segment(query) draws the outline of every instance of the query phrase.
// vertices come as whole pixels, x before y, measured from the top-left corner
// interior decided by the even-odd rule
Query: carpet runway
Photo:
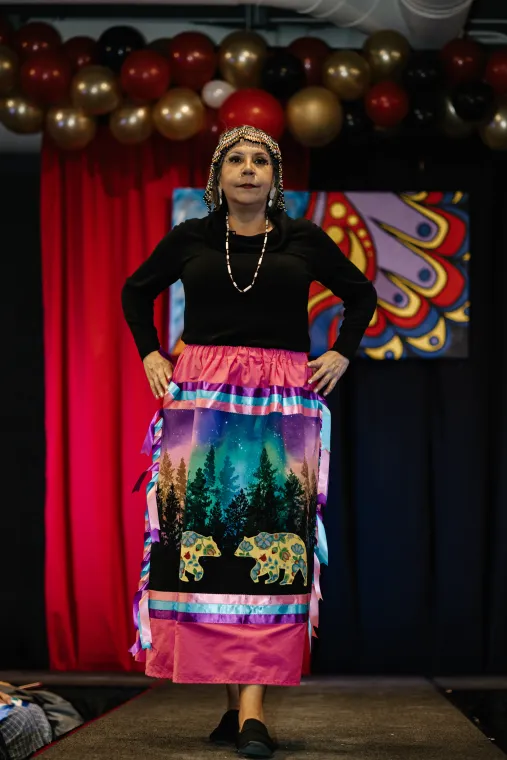
[[[266,725],[280,746],[275,755],[276,760],[325,760],[342,757],[348,760],[500,760],[506,756],[426,679],[312,678],[304,681],[301,687],[269,687],[265,703]],[[48,760],[129,760],[177,758],[181,760],[224,759],[237,756],[234,748],[218,748],[209,743],[207,737],[225,709],[225,690],[223,686],[185,685],[154,681],[153,686],[139,696],[61,740],[40,753]]]

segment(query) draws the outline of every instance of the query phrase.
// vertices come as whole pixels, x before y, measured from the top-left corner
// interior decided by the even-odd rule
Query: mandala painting
[[[285,191],[286,203],[289,216],[309,218],[321,227],[374,284],[378,295],[377,308],[357,353],[373,359],[432,358],[460,358],[468,356],[469,296],[469,219],[467,194],[458,191],[384,192],[307,192]],[[308,306],[312,356],[320,355],[334,343],[339,330],[343,309],[341,301],[317,281],[310,284]],[[180,189],[174,192],[171,223],[175,225],[188,218],[206,216],[207,210],[202,198],[202,189]],[[183,330],[184,296],[182,282],[171,286],[169,322],[169,350],[177,355],[182,347],[180,337]]]

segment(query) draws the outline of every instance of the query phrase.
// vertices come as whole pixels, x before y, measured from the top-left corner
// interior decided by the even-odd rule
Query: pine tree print
[[[174,479],[174,468],[170,457],[167,451],[164,451],[160,461],[158,483],[158,489],[162,502],[166,501],[170,486]]]
[[[248,523],[248,528],[270,532],[275,532],[281,529],[281,502],[279,498],[275,477],[276,470],[270,461],[266,450],[263,446],[260,458],[259,466],[253,476],[255,480],[249,487],[248,494],[251,508]]]
[[[204,469],[204,473],[208,487],[211,491],[215,486],[215,447],[211,445],[205,460]]]
[[[249,536],[253,536],[260,532],[267,529],[262,522],[262,517],[259,512],[262,504],[262,489],[259,483],[255,484],[250,484],[248,487],[248,492],[249,510],[247,519],[244,530],[245,535]]]
[[[207,534],[212,535],[215,541],[221,544],[224,537],[225,527],[222,517],[222,508],[219,500],[215,499],[212,503],[211,510],[210,510],[206,524],[206,530]]]
[[[308,519],[306,532],[308,536],[307,540],[309,551],[313,552],[316,544],[315,530],[316,524],[317,507],[318,489],[318,485],[315,471],[312,470],[310,482],[310,498],[308,512]]]
[[[162,542],[166,545],[169,543],[169,536],[170,528],[167,523],[167,502],[163,500],[161,495],[160,488],[157,488],[156,497],[157,506],[160,526],[160,533]]]
[[[310,484],[308,464],[305,454],[303,461],[301,472],[301,476],[302,478],[305,497],[306,505],[308,508],[310,497]]]
[[[174,484],[172,483],[169,490],[166,503],[167,505],[167,529],[166,529],[168,540],[174,546],[178,547],[180,543],[181,533],[181,520],[182,514],[179,500],[177,496]]]
[[[185,503],[186,490],[187,486],[187,476],[185,460],[181,458],[176,475],[175,490],[178,498],[182,507],[184,507]]]
[[[301,517],[299,525],[299,531],[298,533],[308,546],[310,538],[309,535],[309,509],[305,503],[303,503],[303,507],[301,513]]]
[[[222,520],[223,512],[220,500],[220,490],[216,483],[216,468],[215,457],[216,449],[212,444],[206,458],[204,466],[204,473],[209,493],[212,503],[211,511],[207,518],[208,532],[215,537],[215,540],[219,540],[223,537],[224,527]]]
[[[283,505],[284,523],[283,529],[288,532],[293,532],[305,539],[306,517],[307,508],[304,488],[300,480],[291,469],[283,487],[282,500]]]
[[[238,491],[238,481],[239,479],[229,455],[226,455],[223,465],[218,477],[219,483],[218,487],[219,493],[219,498],[223,514],[227,507]]]
[[[232,500],[226,509],[225,518],[226,525],[224,539],[227,546],[235,545],[246,535],[247,523],[250,507],[245,491],[242,488],[237,495]]]
[[[187,485],[185,509],[185,530],[191,530],[203,534],[206,532],[206,523],[209,511],[212,501],[207,488],[206,479],[202,468],[198,467],[194,479],[188,481]]]

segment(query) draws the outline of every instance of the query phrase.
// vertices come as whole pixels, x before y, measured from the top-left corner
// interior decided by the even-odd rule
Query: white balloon
[[[218,109],[225,101],[236,89],[234,86],[225,81],[219,80],[213,80],[205,84],[201,92],[201,97],[205,104],[214,109]]]

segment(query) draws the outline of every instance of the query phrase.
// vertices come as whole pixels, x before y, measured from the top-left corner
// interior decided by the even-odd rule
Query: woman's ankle
[[[227,710],[239,710],[240,706],[239,686],[236,684],[226,684],[227,698]]]
[[[246,720],[251,719],[255,719],[265,723],[264,709],[254,710],[250,709],[243,711],[240,707],[239,716],[239,727],[240,731],[241,731]]]
[[[245,721],[252,718],[265,723],[264,712],[264,698],[266,691],[266,687],[261,685],[242,685],[240,689],[240,702],[239,721],[241,730]]]

